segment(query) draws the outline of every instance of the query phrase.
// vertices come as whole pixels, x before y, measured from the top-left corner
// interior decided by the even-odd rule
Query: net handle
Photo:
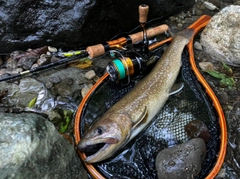
[[[224,113],[220,103],[218,99],[213,91],[207,82],[201,74],[196,65],[194,57],[193,44],[194,37],[193,37],[187,46],[189,54],[189,58],[192,69],[198,80],[204,87],[206,89],[206,93],[208,94],[211,99],[213,103],[213,105],[217,112],[219,117],[220,133],[220,148],[216,163],[215,164],[212,170],[205,179],[213,179],[217,175],[221,168],[225,158],[227,146],[227,127]],[[194,34],[194,35],[205,27],[209,22],[211,17],[204,15],[206,16],[201,16],[200,19],[190,26],[190,28],[193,28],[195,33]]]

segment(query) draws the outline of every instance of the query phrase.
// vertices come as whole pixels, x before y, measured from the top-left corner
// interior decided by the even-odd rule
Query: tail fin
[[[188,39],[189,40],[193,37],[194,33],[194,29],[190,28],[188,28],[186,29],[176,33],[173,32],[177,30],[169,29],[169,32],[171,35],[173,37],[177,35],[182,36]]]

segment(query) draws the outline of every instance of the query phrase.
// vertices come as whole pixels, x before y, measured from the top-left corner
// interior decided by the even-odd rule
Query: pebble
[[[53,76],[50,78],[50,82],[52,82],[54,84],[60,83],[61,82],[61,78],[60,80],[59,76]]]
[[[198,50],[201,50],[202,52],[203,48],[202,45],[200,45],[202,44],[196,41],[194,44],[194,48]]]
[[[45,84],[46,88],[49,89],[53,87],[53,83],[49,81],[46,83]]]
[[[64,82],[62,83],[65,83],[70,86],[73,85],[73,81],[74,82],[72,78],[68,77],[62,81]]]
[[[17,66],[23,68],[24,70],[28,70],[31,69],[32,65],[38,60],[37,56],[27,56],[20,58],[20,59],[17,64]]]
[[[210,62],[199,62],[199,66],[202,71],[213,71],[214,69],[214,65]]]
[[[0,76],[6,73],[7,73],[7,69],[5,68],[1,68],[0,71]]]
[[[82,97],[84,98],[90,89],[89,87],[85,86],[86,87],[82,88],[81,93]]]
[[[39,67],[40,66],[36,63],[34,63],[31,68],[31,69]]]
[[[177,26],[179,28],[183,28],[183,24],[182,23],[178,23]]]
[[[50,60],[51,62],[55,62],[59,60],[60,59],[55,56],[52,56]]]
[[[98,78],[100,77],[96,76],[93,78],[94,82],[96,82],[100,79]]]
[[[164,149],[158,153],[155,164],[157,172],[158,178],[161,179],[173,179],[180,178],[178,179],[191,178],[195,178],[201,170],[201,165],[206,154],[206,146],[204,140],[200,138],[195,138],[188,141],[173,147]]]
[[[49,46],[48,47],[48,51],[53,53],[57,52],[57,48]]]
[[[93,79],[96,75],[95,71],[93,70],[91,70],[85,73],[85,78],[89,79],[89,80]]]
[[[206,8],[210,10],[214,10],[218,9],[215,5],[209,2],[205,1],[203,4]]]
[[[44,54],[43,53],[37,61],[37,63],[39,66],[47,64],[50,62],[51,56]]]
[[[22,72],[24,70],[22,68],[18,68],[16,69],[11,72],[13,74],[17,74]]]
[[[190,138],[201,138],[206,142],[208,142],[210,137],[210,134],[208,129],[204,122],[203,122],[199,120],[194,120],[190,122],[184,127],[187,134]]]

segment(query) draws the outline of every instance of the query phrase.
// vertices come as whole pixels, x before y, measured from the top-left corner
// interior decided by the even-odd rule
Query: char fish
[[[194,32],[193,30],[189,28],[175,35],[171,43],[162,56],[148,75],[137,83],[134,88],[115,104],[111,108],[107,110],[105,114],[96,121],[81,138],[81,139],[77,146],[80,151],[85,151],[92,146],[99,144],[104,144],[99,150],[85,159],[85,162],[90,163],[98,162],[109,158],[122,148],[137,135],[148,125],[165,103],[172,91],[171,90],[179,73],[181,66],[181,56],[184,48],[192,37]]]

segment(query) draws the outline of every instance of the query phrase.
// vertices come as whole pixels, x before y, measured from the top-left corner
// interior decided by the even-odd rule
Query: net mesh
[[[207,149],[206,156],[202,164],[202,169],[196,178],[199,179],[205,178],[209,173],[213,167],[216,161],[220,143],[219,134],[218,116],[217,115],[211,101],[203,88],[198,82],[192,71],[189,63],[188,53],[185,49],[182,56],[183,64],[177,82],[184,82],[184,89],[179,93],[171,96],[150,125],[123,149],[110,159],[93,165],[105,178],[126,179],[157,179],[157,172],[155,168],[155,160],[158,153],[165,148],[187,141],[189,139],[184,129],[184,126],[191,121],[197,119],[203,121],[208,127],[210,134],[209,142],[206,143]],[[89,98],[82,112],[81,121],[81,134],[82,136],[94,120],[98,119],[104,112],[120,99],[134,86],[134,82],[124,86],[116,84],[107,79],[105,79]],[[163,52],[163,48],[159,48],[152,54],[160,57]]]

